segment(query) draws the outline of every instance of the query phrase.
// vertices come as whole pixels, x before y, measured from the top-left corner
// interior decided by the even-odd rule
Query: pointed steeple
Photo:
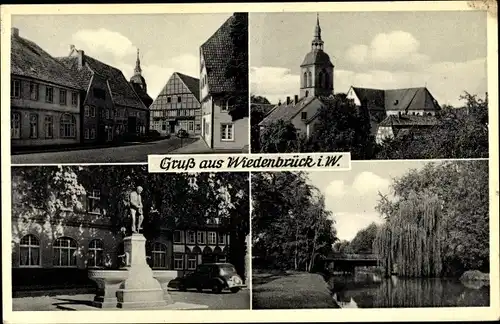
[[[139,48],[137,48],[137,53],[136,66],[134,70],[135,74],[136,74],[140,75],[142,72],[142,70],[140,66],[139,52]]]
[[[314,37],[312,41],[312,50],[323,50],[323,45],[324,43],[321,38],[321,29],[319,19],[319,13],[317,13],[317,24],[316,22]]]

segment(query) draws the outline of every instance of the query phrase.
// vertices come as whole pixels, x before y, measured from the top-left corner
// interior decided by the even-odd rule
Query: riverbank
[[[254,309],[295,309],[314,308],[318,309],[325,308],[340,308],[333,299],[328,285],[324,279],[320,274],[303,272],[272,270],[266,270],[254,269],[252,276],[252,305]]]

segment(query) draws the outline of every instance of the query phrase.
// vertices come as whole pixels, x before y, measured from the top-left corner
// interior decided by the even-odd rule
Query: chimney
[[[84,51],[82,50],[77,50],[78,56],[78,64],[79,68],[83,67],[85,63],[84,56]]]
[[[295,95],[294,98],[294,103],[297,104],[298,100],[298,95]]]
[[[19,29],[14,27],[12,28],[11,29],[11,35],[14,37],[19,37]]]
[[[288,106],[290,103],[290,98],[291,97],[287,96],[286,103]]]
[[[75,45],[71,44],[72,45],[69,45],[70,49],[70,53],[71,52],[76,49]]]
[[[278,106],[281,106],[281,98],[278,103]]]

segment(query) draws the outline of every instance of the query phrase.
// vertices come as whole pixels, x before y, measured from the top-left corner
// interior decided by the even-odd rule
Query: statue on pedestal
[[[130,204],[129,206],[132,219],[132,233],[138,233],[142,228],[142,224],[144,217],[143,212],[143,208],[141,194],[143,190],[142,186],[138,186],[136,190],[130,193]],[[138,215],[138,223],[136,227],[136,219]]]

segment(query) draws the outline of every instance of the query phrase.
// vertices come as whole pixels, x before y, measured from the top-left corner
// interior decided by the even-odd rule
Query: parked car
[[[176,279],[178,289],[184,291],[190,288],[196,288],[200,293],[204,289],[210,289],[215,293],[219,293],[224,290],[227,289],[233,293],[237,293],[241,288],[245,287],[243,281],[236,271],[233,265],[229,263],[208,263],[199,265],[198,266],[195,271],[188,273],[183,277]]]

